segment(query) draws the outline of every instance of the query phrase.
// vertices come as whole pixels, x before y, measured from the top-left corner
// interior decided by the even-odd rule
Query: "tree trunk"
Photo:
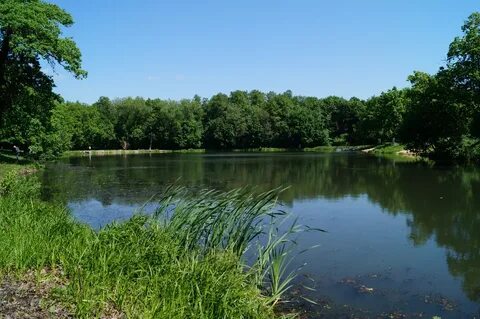
[[[124,139],[123,139],[119,142],[121,142],[121,146],[123,150],[127,150],[129,146],[128,142]]]

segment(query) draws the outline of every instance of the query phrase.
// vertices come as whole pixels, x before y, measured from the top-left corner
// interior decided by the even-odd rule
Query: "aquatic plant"
[[[193,194],[183,187],[169,187],[162,196],[161,203],[154,216],[163,221],[163,227],[172,233],[176,234],[176,238],[187,251],[196,248],[207,252],[213,250],[227,250],[232,252],[243,262],[241,258],[248,253],[250,262],[248,266],[255,279],[257,286],[269,292],[269,304],[275,305],[289,288],[291,283],[295,277],[295,272],[288,268],[294,246],[293,235],[298,233],[312,231],[323,231],[296,224],[296,220],[289,222],[291,216],[284,211],[279,209],[278,196],[283,189],[279,188],[258,194],[247,188],[236,189],[226,192],[221,192],[207,189]]]
[[[305,229],[294,222],[287,227],[278,224],[279,220],[285,223],[286,213],[274,209],[279,189],[253,196],[246,188],[225,193],[207,190],[192,194],[183,189],[172,187],[162,194],[158,211],[151,217],[140,212],[125,223],[114,223],[97,232],[75,221],[63,206],[39,201],[37,188],[30,186],[39,184],[34,178],[19,177],[8,181],[9,191],[0,197],[0,273],[21,273],[34,269],[59,269],[66,279],[66,287],[58,290],[56,297],[72,306],[75,315],[81,318],[99,317],[112,312],[132,318],[274,318],[274,307],[295,277],[288,269],[288,253],[292,246],[290,235]]]

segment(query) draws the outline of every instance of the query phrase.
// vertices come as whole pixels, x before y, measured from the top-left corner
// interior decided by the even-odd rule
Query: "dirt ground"
[[[52,297],[53,289],[65,287],[61,272],[57,270],[49,270],[45,269],[38,272],[31,271],[19,277],[7,275],[0,279],[0,318],[5,319],[17,319],[64,318],[73,318],[71,312],[63,305]]]

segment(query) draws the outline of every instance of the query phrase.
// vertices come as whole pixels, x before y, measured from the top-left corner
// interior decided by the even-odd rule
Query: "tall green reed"
[[[76,316],[80,318],[100,317],[113,310],[129,318],[273,318],[273,308],[293,282],[294,274],[288,268],[295,234],[309,229],[292,222],[288,227],[288,214],[277,209],[279,189],[256,195],[249,189],[241,189],[225,192],[206,190],[194,193],[182,188],[170,187],[159,197],[160,207],[152,217],[139,213],[126,222],[112,224],[96,232],[74,220],[63,206],[39,201],[39,185],[35,178],[18,178],[12,176],[0,183],[0,273],[47,267],[59,267],[68,279],[68,285],[61,295],[62,299],[74,305]],[[253,252],[255,257],[247,262],[247,252]]]
[[[216,250],[229,250],[241,259],[250,250],[255,250],[248,266],[255,279],[256,284],[269,293],[268,302],[273,305],[279,302],[283,294],[289,289],[297,273],[289,267],[294,256],[295,238],[298,233],[313,231],[324,231],[297,224],[297,219],[291,220],[291,216],[280,208],[279,195],[284,189],[280,188],[257,194],[250,189],[244,188],[223,192],[208,190],[192,193],[181,187],[169,187],[160,198],[160,205],[154,216],[161,219],[165,228],[174,233],[184,248],[188,250],[196,246],[205,251]]]

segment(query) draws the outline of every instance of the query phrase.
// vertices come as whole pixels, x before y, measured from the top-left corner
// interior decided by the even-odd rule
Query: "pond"
[[[59,200],[67,204],[76,218],[98,228],[114,220],[126,220],[135,210],[144,205],[146,212],[155,208],[150,199],[166,185],[173,183],[195,188],[204,187],[226,190],[250,185],[260,192],[280,186],[291,186],[282,195],[281,199],[287,210],[299,218],[300,223],[327,230],[327,233],[314,232],[301,235],[298,242],[299,248],[321,245],[298,256],[293,267],[307,263],[301,268],[297,283],[288,296],[293,302],[287,306],[309,312],[306,317],[405,318],[478,318],[480,311],[480,170],[475,168],[434,168],[422,163],[400,161],[352,153],[208,153],[204,154],[164,154],[68,158],[48,165],[42,174],[43,196],[50,200]],[[298,294],[317,303],[299,302]]]

